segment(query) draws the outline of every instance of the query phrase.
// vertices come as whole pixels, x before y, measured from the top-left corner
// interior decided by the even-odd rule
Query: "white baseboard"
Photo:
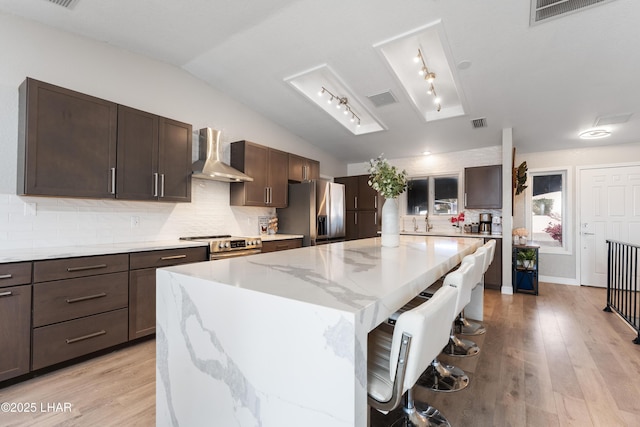
[[[506,286],[502,286],[501,289],[501,293],[504,294],[512,295],[513,293],[513,287],[510,285]]]
[[[541,276],[543,275],[539,276],[539,281],[542,282],[558,284],[567,285],[579,286],[580,285],[577,280],[578,279],[572,278],[557,277],[549,276]]]

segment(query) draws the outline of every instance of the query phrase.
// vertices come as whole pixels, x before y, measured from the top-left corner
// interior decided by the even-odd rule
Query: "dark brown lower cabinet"
[[[208,260],[207,247],[195,247],[130,253],[129,291],[129,318],[128,339],[132,340],[155,333],[156,329],[156,268]]]
[[[346,240],[360,239],[364,238],[377,237],[379,229],[379,219],[377,211],[347,211],[345,224],[346,228],[346,234],[345,236]]]
[[[0,288],[0,382],[29,372],[31,323],[31,296],[32,290],[31,285]]]
[[[156,327],[156,312],[155,308],[156,300],[156,268],[148,268],[129,272],[129,298],[130,302],[129,317],[130,318],[128,336],[130,340],[138,338],[155,333]]]
[[[494,257],[492,264],[488,268],[484,276],[484,284],[486,289],[493,289],[500,290],[502,285],[502,239],[496,239],[496,245]],[[492,239],[484,239],[485,243]]]
[[[289,239],[270,241],[262,241],[262,253],[266,253],[271,252],[291,249],[298,248],[302,247],[302,238],[297,238],[293,239]]]
[[[128,312],[127,308],[116,310],[33,329],[32,369],[35,370],[113,346],[127,341],[127,332]]]

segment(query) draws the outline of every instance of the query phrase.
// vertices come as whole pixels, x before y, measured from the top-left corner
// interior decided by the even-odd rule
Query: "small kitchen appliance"
[[[479,216],[479,232],[482,234],[491,234],[492,224],[492,214],[490,213],[481,213]]]
[[[209,244],[210,260],[216,260],[240,256],[244,256],[261,253],[262,247],[262,241],[260,237],[233,237],[229,235],[215,235],[211,236],[181,237],[180,240],[195,241],[201,241]]]

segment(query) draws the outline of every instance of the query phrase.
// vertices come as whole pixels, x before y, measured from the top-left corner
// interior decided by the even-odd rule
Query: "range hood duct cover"
[[[221,158],[220,131],[210,128],[204,128],[199,130],[199,160],[193,163],[192,169],[193,173],[192,177],[195,178],[227,182],[242,182],[253,181],[253,178],[224,163]]]

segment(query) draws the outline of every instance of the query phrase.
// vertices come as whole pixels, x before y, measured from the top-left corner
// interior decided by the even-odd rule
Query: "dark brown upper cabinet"
[[[502,165],[487,166],[465,168],[465,208],[470,209],[502,209]]]
[[[230,204],[237,206],[258,206],[282,208],[287,206],[288,197],[288,153],[257,144],[249,141],[239,141],[231,144],[231,166],[254,178],[252,182],[230,183]]]
[[[289,169],[288,176],[289,182],[301,182],[310,180],[319,179],[320,163],[317,161],[309,159],[291,153],[289,154],[288,165]]]
[[[19,121],[18,166],[17,194],[24,195],[61,196],[99,198],[115,198],[115,181],[117,130],[117,104],[39,81],[28,78],[19,88],[20,106]]]
[[[112,198],[127,200],[157,200],[189,203],[191,196],[191,160],[192,125],[168,119],[29,78],[20,87],[20,133],[18,149],[18,183],[17,194],[67,197]]]
[[[192,132],[191,125],[160,117],[153,114],[119,105],[118,110],[118,150],[117,173],[117,198],[132,200],[154,200],[184,202],[189,202],[191,195],[191,160]]]

